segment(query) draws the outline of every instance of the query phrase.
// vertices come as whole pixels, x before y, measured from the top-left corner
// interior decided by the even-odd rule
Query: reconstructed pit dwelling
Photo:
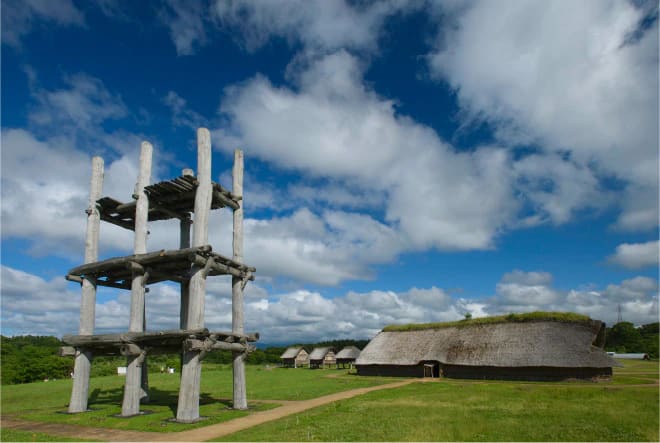
[[[92,174],[87,223],[84,264],[70,270],[66,278],[81,284],[82,289],[79,334],[63,336],[63,341],[70,346],[62,348],[61,355],[75,355],[74,378],[69,413],[87,412],[90,371],[93,355],[123,355],[128,358],[121,416],[128,417],[140,414],[140,402],[148,401],[147,354],[182,353],[182,367],[176,421],[187,423],[198,421],[202,359],[208,351],[228,350],[233,352],[233,408],[247,409],[244,356],[255,348],[248,343],[258,340],[258,333],[244,334],[243,291],[248,281],[254,279],[255,268],[243,264],[243,153],[239,149],[234,152],[233,185],[231,192],[211,180],[211,139],[208,129],[200,128],[197,132],[198,155],[197,176],[189,169],[185,169],[180,177],[150,185],[153,145],[144,141],[141,146],[139,174],[132,201],[125,203],[106,197],[101,198],[104,170],[103,158],[92,158]],[[146,332],[145,297],[148,285],[165,281],[180,283],[181,297],[179,329]],[[97,285],[131,290],[129,332],[118,334],[94,334],[96,294]],[[232,330],[228,332],[212,332],[204,327],[206,277],[218,275],[232,275]],[[134,231],[134,254],[98,261],[99,226],[101,220]],[[210,210],[224,207],[233,209],[233,255],[231,259],[214,252],[208,241],[208,223]],[[180,219],[180,249],[147,252],[147,222],[168,219]]]
[[[423,377],[438,377],[480,379],[531,380],[598,379],[611,377],[613,366],[620,365],[603,351],[605,339],[605,323],[569,313],[530,313],[446,323],[409,325],[395,325],[384,328],[367,346],[360,354],[355,363],[359,375]]]

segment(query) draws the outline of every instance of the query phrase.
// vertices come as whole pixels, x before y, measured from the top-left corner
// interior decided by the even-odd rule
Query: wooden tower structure
[[[144,141],[141,146],[139,174],[132,201],[124,203],[109,197],[101,197],[104,171],[103,158],[93,157],[86,237],[84,264],[70,270],[66,278],[81,284],[82,289],[79,334],[63,336],[63,340],[68,346],[62,348],[61,355],[75,355],[74,377],[69,412],[78,413],[87,410],[90,371],[93,355],[122,355],[127,357],[127,368],[121,415],[127,417],[140,414],[140,402],[148,401],[147,354],[181,353],[182,365],[176,420],[187,423],[199,420],[201,361],[206,353],[215,350],[228,350],[233,352],[233,408],[247,409],[244,358],[255,347],[249,343],[258,340],[258,333],[248,334],[244,333],[243,291],[248,281],[254,279],[255,268],[243,264],[243,153],[239,149],[234,152],[233,188],[230,192],[211,180],[211,141],[209,132],[205,127],[197,130],[198,157],[197,174],[186,168],[180,177],[150,185],[153,145]],[[149,285],[165,281],[180,283],[181,301],[179,329],[149,332],[146,328],[145,297]],[[120,334],[94,334],[96,294],[97,285],[131,290],[130,318],[128,331]],[[204,327],[204,307],[207,276],[232,275],[232,330],[228,332],[212,332]],[[98,261],[99,224],[101,220],[134,231],[134,254]],[[216,253],[208,242],[208,223],[210,210],[224,207],[233,209],[233,256],[229,258]],[[147,252],[147,222],[175,218],[180,220],[180,249]]]

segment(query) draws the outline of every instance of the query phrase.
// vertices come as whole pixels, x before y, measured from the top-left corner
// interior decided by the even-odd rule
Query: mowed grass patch
[[[123,392],[124,378],[119,376],[97,377],[90,380],[89,412],[78,414],[65,414],[70,397],[72,380],[63,380],[6,386],[2,390],[2,413],[33,421],[63,423],[90,426],[143,431],[172,432],[187,430],[240,417],[256,411],[277,407],[277,400],[302,400],[360,387],[373,386],[391,381],[381,378],[366,378],[348,374],[347,371],[269,368],[247,366],[247,380],[249,411],[236,411],[231,409],[232,387],[232,372],[229,367],[208,365],[203,371],[200,401],[200,415],[208,418],[195,424],[172,423],[168,420],[175,417],[178,398],[179,374],[149,374],[150,390],[150,402],[142,405],[141,410],[150,413],[130,418],[115,417],[120,411]],[[274,402],[263,402],[258,400],[274,400]]]
[[[171,406],[158,404],[144,404],[141,408],[144,414],[126,418],[117,416],[121,413],[121,404],[98,404],[91,406],[92,410],[83,414],[67,414],[51,410],[22,414],[21,418],[32,421],[58,423],[105,428],[154,432],[175,432],[197,428],[245,416],[251,413],[269,409],[279,406],[278,404],[248,402],[249,411],[232,410],[227,402],[208,397],[200,402],[200,414],[204,419],[196,423],[188,424],[177,423],[172,421],[175,415],[175,410]]]
[[[657,375],[660,371],[660,362],[657,360],[652,361],[644,360],[635,360],[617,359],[615,360],[623,365],[623,367],[616,367],[612,369],[615,377],[618,375],[625,374],[629,375],[642,373],[647,374],[652,374]]]
[[[651,388],[618,387],[606,384],[578,384],[574,386],[539,384],[456,382],[441,382],[432,383],[417,383],[400,388],[378,391],[344,401],[337,402],[227,436],[217,441],[658,441],[658,389]]]
[[[0,441],[7,442],[67,442],[82,441],[78,438],[70,438],[50,435],[44,433],[0,428]],[[97,440],[83,440],[86,441],[99,441]]]

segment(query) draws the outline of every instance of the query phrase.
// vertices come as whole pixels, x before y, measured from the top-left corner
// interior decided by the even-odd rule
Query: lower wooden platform
[[[141,353],[152,354],[177,354],[183,351],[203,351],[226,350],[240,352],[251,352],[256,348],[249,344],[258,341],[259,333],[243,334],[237,334],[221,331],[211,332],[207,328],[202,329],[180,330],[168,330],[152,332],[134,333],[130,332],[114,334],[80,335],[65,335],[62,340],[67,346],[60,348],[60,356],[75,355],[76,350],[91,351],[95,356],[137,355]]]

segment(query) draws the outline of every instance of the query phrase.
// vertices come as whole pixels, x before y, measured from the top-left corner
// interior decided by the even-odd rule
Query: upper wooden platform
[[[144,188],[149,200],[149,209],[148,220],[153,221],[177,218],[181,220],[190,220],[190,213],[194,212],[195,193],[198,182],[194,176],[184,175],[174,179],[153,184]],[[134,230],[136,201],[123,203],[110,197],[103,197],[96,202],[102,220],[130,230]],[[217,183],[213,182],[211,209],[216,209],[224,207],[229,207],[235,210],[239,208],[239,202],[241,198],[234,195]]]
[[[256,269],[213,252],[210,245],[176,250],[163,250],[142,254],[138,254],[107,259],[102,261],[85,264],[71,269],[66,278],[71,281],[80,281],[84,278],[93,279],[97,285],[126,289],[130,289],[134,271],[137,269],[148,274],[146,284],[151,284],[166,281],[182,282],[190,279],[191,266],[195,264],[199,267],[203,267],[208,276],[221,275],[230,275],[249,280],[253,280]]]

